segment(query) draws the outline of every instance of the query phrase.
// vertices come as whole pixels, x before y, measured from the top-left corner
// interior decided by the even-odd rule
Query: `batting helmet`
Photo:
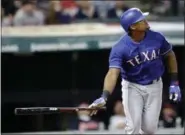
[[[129,9],[122,14],[120,18],[120,22],[123,28],[127,33],[129,28],[132,24],[133,24],[143,20],[145,19],[145,17],[149,15],[149,12],[147,12],[143,13],[140,9],[136,8],[131,8]]]

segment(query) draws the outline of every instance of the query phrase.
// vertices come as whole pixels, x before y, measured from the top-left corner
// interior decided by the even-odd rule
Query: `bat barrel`
[[[46,114],[59,113],[58,109],[52,108],[16,108],[15,111],[15,115],[33,115]]]
[[[61,113],[65,112],[69,112],[84,111],[100,110],[104,110],[106,109],[105,107],[99,108],[89,108],[73,107],[30,107],[28,108],[16,108],[14,111],[15,115],[35,115],[50,114]]]

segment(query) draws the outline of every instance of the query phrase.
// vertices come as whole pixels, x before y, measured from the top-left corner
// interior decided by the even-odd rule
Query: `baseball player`
[[[177,73],[178,75],[176,58],[174,52],[172,51],[172,47],[161,33],[151,30],[150,27],[145,18],[149,13],[147,12],[143,13],[140,9],[136,8],[132,8],[123,13],[123,14],[120,18],[121,25],[126,32],[126,34],[120,38],[120,39],[112,48],[109,59],[109,69],[104,81],[103,93],[102,93],[101,97],[96,100],[89,106],[90,108],[97,107],[101,107],[105,105],[108,98],[111,94],[116,85],[117,79],[121,72],[122,82],[121,81],[122,89],[122,102],[124,107],[126,118],[126,129],[125,127],[126,134],[153,134],[156,132],[161,108],[162,100],[162,93],[163,85],[161,77],[164,72],[164,66],[163,59],[167,61],[169,72],[171,76],[171,83],[169,89],[169,96],[170,100],[177,102],[181,100],[181,94],[178,82]],[[90,115],[95,115],[98,111],[92,111]]]

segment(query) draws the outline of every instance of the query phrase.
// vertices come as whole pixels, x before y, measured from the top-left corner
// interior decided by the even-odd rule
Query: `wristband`
[[[106,90],[103,90],[102,96],[106,101],[110,95],[110,92]]]
[[[171,77],[171,81],[177,81],[178,79],[178,73],[170,73]]]
[[[175,85],[178,85],[178,73],[173,73],[169,74],[171,75],[171,83]]]

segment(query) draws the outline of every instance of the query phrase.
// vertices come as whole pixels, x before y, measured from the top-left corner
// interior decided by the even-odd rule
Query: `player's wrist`
[[[108,97],[111,95],[109,91],[107,90],[103,90],[101,97],[102,97],[106,100],[104,101],[107,101]]]
[[[178,73],[170,73],[171,79],[171,85],[179,85],[178,78]]]

